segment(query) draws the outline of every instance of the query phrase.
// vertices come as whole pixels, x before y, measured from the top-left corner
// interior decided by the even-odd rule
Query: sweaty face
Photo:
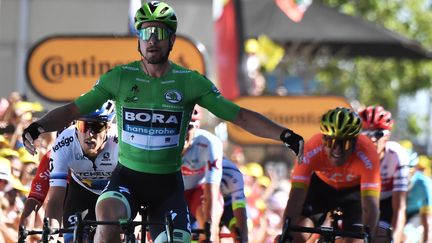
[[[168,59],[169,53],[172,47],[171,45],[174,41],[175,36],[169,33],[167,37],[166,31],[169,31],[164,24],[159,22],[148,22],[142,24],[141,29],[145,29],[142,35],[139,35],[140,51],[144,59],[147,63],[154,64],[161,64],[165,63]],[[162,30],[166,30],[165,32]]]
[[[102,150],[105,145],[105,141],[108,129],[108,125],[106,123],[105,125],[105,129],[94,129],[90,128],[93,126],[88,126],[83,129],[80,127],[79,129],[77,125],[77,131],[78,139],[82,148],[84,154],[89,157],[96,157],[98,153]]]
[[[344,139],[334,138],[336,137],[323,136],[323,140],[324,148],[328,158],[330,161],[334,166],[340,166],[346,163],[349,157],[353,152],[354,147],[355,143],[355,138]]]

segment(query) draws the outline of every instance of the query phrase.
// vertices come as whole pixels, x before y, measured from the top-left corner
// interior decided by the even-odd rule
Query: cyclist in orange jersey
[[[305,145],[305,158],[295,165],[292,174],[292,187],[283,217],[291,219],[292,224],[311,227],[320,225],[319,219],[328,212],[333,209],[340,207],[344,213],[342,217],[343,223],[343,230],[350,231],[358,231],[357,224],[368,225],[373,234],[379,218],[379,197],[381,185],[379,159],[374,144],[365,136],[360,134],[362,127],[362,121],[357,113],[347,108],[338,107],[329,111],[323,115],[320,124],[320,133],[312,137]],[[296,243],[306,241],[310,234],[293,234]],[[353,239],[345,239],[345,242],[357,242]]]

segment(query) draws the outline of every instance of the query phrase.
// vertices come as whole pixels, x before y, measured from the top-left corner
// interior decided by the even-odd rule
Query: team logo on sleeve
[[[179,91],[175,90],[169,90],[164,94],[165,98],[169,103],[173,103],[174,104],[179,103],[182,99],[182,95]]]

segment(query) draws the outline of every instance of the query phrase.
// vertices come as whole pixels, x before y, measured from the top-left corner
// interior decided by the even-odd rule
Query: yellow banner
[[[303,136],[305,140],[309,139],[312,135],[319,132],[319,122],[323,114],[329,110],[339,106],[344,107],[350,107],[350,104],[343,97],[329,96],[312,96],[284,97],[277,96],[273,97],[243,97],[235,100],[235,103],[243,107],[259,112],[275,122],[288,128]],[[229,138],[237,143],[246,145],[261,144],[276,144],[280,142],[255,136],[240,128],[228,122],[228,130]]]
[[[45,39],[34,47],[29,55],[27,62],[27,72],[28,80],[31,86],[39,95],[48,100],[59,102],[71,101],[90,89],[101,75],[116,65],[122,64],[141,59],[137,49],[137,37],[87,36],[68,37],[62,36]],[[171,60],[185,67],[199,72],[205,75],[205,61],[202,53],[194,43],[185,37],[177,36],[173,49],[170,55]]]

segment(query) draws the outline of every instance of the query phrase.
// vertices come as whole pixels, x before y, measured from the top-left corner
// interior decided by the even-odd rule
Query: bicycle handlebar
[[[74,242],[82,243],[83,241],[82,236],[83,230],[85,226],[108,225],[114,225],[122,227],[126,231],[130,229],[140,225],[144,227],[151,225],[165,225],[166,227],[168,242],[173,243],[173,221],[170,214],[165,215],[165,221],[135,221],[129,220],[107,221],[83,220],[79,212],[75,214],[77,220],[74,228],[51,228],[49,225],[49,219],[44,217],[43,227],[42,229],[26,230],[24,225],[19,225],[19,230],[18,243],[25,243],[26,238],[30,235],[42,234],[42,243],[48,243],[50,239],[53,234],[69,233],[73,233]]]
[[[173,231],[174,233],[173,221],[171,215],[167,213],[164,221],[143,221],[145,220],[138,221],[128,220],[108,221],[82,220],[81,213],[75,213],[76,221],[74,231],[73,230],[74,236],[74,242],[79,243],[83,242],[81,237],[83,229],[86,226],[109,225],[119,226],[127,233],[133,232],[133,228],[140,225],[144,228],[150,225],[163,225],[166,227],[167,237],[168,242],[173,243]]]
[[[337,230],[332,227],[325,227],[323,226],[314,228],[292,225],[288,217],[285,222],[281,236],[278,243],[283,243],[287,242],[290,237],[289,235],[289,231],[297,232],[312,233],[316,233],[321,235],[327,238],[331,238],[334,242],[334,238],[337,236],[352,238],[358,239],[362,239],[366,242],[371,242],[371,237],[368,226],[363,225],[364,232],[354,232]]]

